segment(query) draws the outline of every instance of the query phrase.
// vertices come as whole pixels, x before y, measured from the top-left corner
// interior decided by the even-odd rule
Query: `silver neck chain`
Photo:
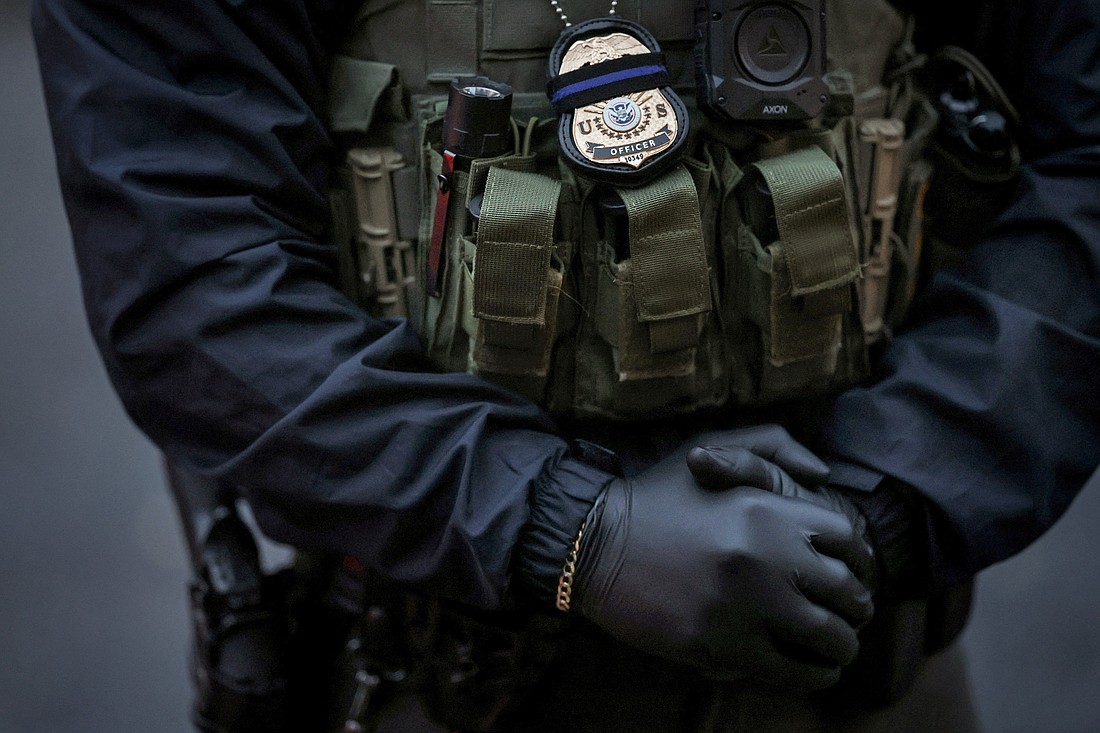
[[[566,28],[569,27],[573,24],[568,20],[568,16],[561,6],[558,0],[550,0],[551,4]],[[614,16],[616,13],[616,8],[619,0],[612,0],[607,16]]]

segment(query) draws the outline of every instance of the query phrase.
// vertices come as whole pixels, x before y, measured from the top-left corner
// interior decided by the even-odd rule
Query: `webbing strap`
[[[646,54],[632,54],[593,64],[586,64],[578,69],[551,78],[547,83],[547,91],[554,109],[560,114],[598,102],[640,91],[667,86],[670,82],[664,54],[655,52]]]
[[[782,240],[791,283],[791,296],[803,296],[850,283],[860,274],[859,265],[845,198],[843,178],[833,159],[816,145],[778,157],[754,163],[769,186],[774,204],[778,231]]]
[[[487,178],[478,231],[474,278],[473,312],[477,318],[515,324],[546,325],[546,291],[551,264],[554,226],[561,183],[545,176],[491,167]]]
[[[709,277],[696,189],[691,174],[681,165],[641,188],[616,190],[625,204],[629,219],[629,238],[633,283],[639,321],[650,324],[651,351],[658,352],[695,346],[698,340],[699,319],[695,316],[711,309]]]

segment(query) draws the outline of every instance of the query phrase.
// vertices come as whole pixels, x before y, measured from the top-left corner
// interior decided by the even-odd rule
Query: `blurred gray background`
[[[0,0],[0,483],[4,498],[0,508],[0,733],[187,733],[190,692],[186,666],[190,634],[186,613],[184,549],[154,449],[127,419],[113,394],[86,329],[40,89],[25,0]],[[1100,575],[1095,557],[1100,553],[1100,481],[1094,479],[1059,524],[1025,553],[982,574],[976,611],[964,638],[982,715],[989,732],[1093,733],[1100,730]]]

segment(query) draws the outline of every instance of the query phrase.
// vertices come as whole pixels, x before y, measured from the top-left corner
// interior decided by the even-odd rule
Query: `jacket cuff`
[[[864,515],[868,522],[870,536],[878,558],[880,576],[893,596],[901,598],[936,594],[954,586],[969,582],[972,575],[964,565],[965,552],[962,540],[942,510],[923,495],[919,488],[870,468],[837,459],[824,458],[830,467],[830,486],[843,490]]]
[[[518,552],[518,571],[524,588],[539,603],[554,607],[559,579],[577,534],[596,499],[616,476],[616,461],[613,454],[591,444],[576,441],[568,454],[551,463],[535,482],[528,521],[522,530]]]
[[[927,596],[929,589],[928,535],[924,532],[924,503],[919,495],[901,482],[862,466],[841,461],[830,461],[830,487],[840,491],[856,506],[867,521],[867,533],[875,551],[878,576],[878,592],[888,598],[898,599]]]

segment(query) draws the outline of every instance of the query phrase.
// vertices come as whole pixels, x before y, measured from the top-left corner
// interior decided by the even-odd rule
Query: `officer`
[[[974,728],[957,651],[945,651],[962,622],[958,589],[977,571],[1018,551],[1056,521],[1096,466],[1100,448],[1100,182],[1099,11],[1090,1],[921,4],[916,41],[929,50],[949,41],[977,51],[985,67],[957,54],[938,60],[952,84],[927,98],[947,123],[934,145],[908,144],[958,174],[955,185],[927,185],[919,157],[896,159],[909,177],[856,173],[844,160],[890,160],[891,126],[854,127],[904,108],[903,123],[922,128],[907,73],[919,65],[899,10],[876,0],[827,3],[830,61],[811,31],[806,60],[826,128],[794,122],[744,124],[711,75],[693,107],[695,29],[690,3],[576,2],[205,3],[170,7],[56,0],[35,7],[35,29],[58,160],[91,326],[126,409],[179,471],[243,493],[264,532],[312,557],[344,557],[352,575],[404,600],[371,608],[427,609],[431,624],[400,616],[387,631],[424,663],[358,689],[412,690],[438,719],[465,730],[676,731],[934,729],[933,710],[943,731]],[[480,210],[446,202],[438,232],[425,204],[416,236],[430,266],[409,289],[408,318],[376,317],[340,291],[334,262],[333,165],[357,131],[443,178],[453,200],[482,193]],[[437,145],[438,117],[417,116],[444,97],[455,72],[481,72],[516,89],[516,162],[463,169]],[[755,43],[736,66],[758,87],[780,86],[792,30],[815,25],[785,3],[742,3],[755,24],[722,29],[727,4],[700,22],[723,38],[745,30]],[[865,310],[871,282],[889,282],[894,305],[909,281],[874,269],[887,241],[908,253],[914,283],[936,266],[914,232],[964,247],[959,266],[932,276],[912,315],[886,346],[890,308]],[[665,102],[637,113],[664,122],[635,145],[579,144],[585,108],[637,94]],[[512,630],[504,696],[476,683],[492,655],[438,631],[457,617],[459,627]],[[859,201],[885,179],[928,198],[926,226],[912,204],[895,225]],[[544,81],[549,55],[556,109],[549,125],[518,116]],[[986,202],[996,222],[935,215],[960,198]],[[613,73],[643,79],[649,86],[573,98]],[[385,720],[408,699],[397,693],[378,703],[345,730]],[[467,245],[479,257],[470,309],[457,291]],[[370,89],[359,131],[341,89]],[[630,259],[631,300],[590,273],[624,273]],[[522,244],[543,259],[494,260],[500,242]],[[619,105],[605,124],[628,136],[634,108]],[[501,295],[510,280],[493,272],[530,274],[536,286]],[[629,156],[610,167],[583,154],[611,147]],[[781,185],[791,170],[821,181],[806,191]],[[557,176],[545,175],[548,145],[566,161]],[[472,698],[454,686],[456,670],[471,673]],[[776,257],[775,234],[786,265],[752,281]],[[803,262],[794,243],[830,249]],[[866,380],[867,342],[883,354]],[[848,86],[824,73],[838,63],[849,71]],[[825,211],[817,225],[798,224],[806,209]],[[484,718],[455,712],[473,698]],[[605,304],[631,302],[624,321]],[[699,64],[726,63],[708,49]],[[889,706],[864,713],[852,701]],[[803,96],[760,106],[775,111]]]

